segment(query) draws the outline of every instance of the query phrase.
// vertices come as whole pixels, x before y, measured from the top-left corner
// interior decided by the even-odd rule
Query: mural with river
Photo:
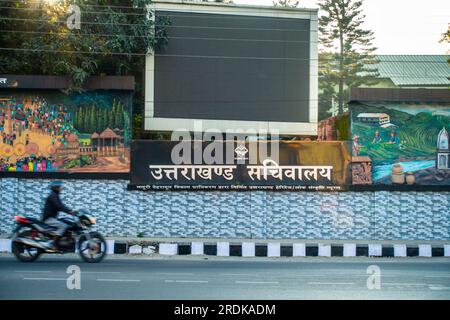
[[[361,176],[355,180],[376,184],[395,184],[450,185],[450,151],[448,145],[450,126],[450,104],[400,103],[387,102],[383,103],[358,102],[351,105],[351,113],[352,151],[353,159],[365,165],[368,170],[360,170]],[[363,178],[364,172],[370,172],[371,177]]]

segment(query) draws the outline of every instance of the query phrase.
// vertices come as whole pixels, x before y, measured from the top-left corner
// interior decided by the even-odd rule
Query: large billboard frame
[[[269,132],[277,129],[280,135],[317,136],[318,110],[318,9],[294,8],[280,8],[244,5],[213,3],[203,3],[172,1],[153,1],[149,6],[152,11],[199,13],[225,15],[234,15],[275,18],[306,19],[310,21],[309,75],[309,122],[290,122],[256,121],[226,120],[171,118],[156,118],[154,113],[155,103],[155,60],[154,51],[150,50],[146,57],[145,74],[145,106],[143,110],[143,130],[147,132],[152,131],[171,131],[182,128],[193,132],[214,129],[223,131],[230,130],[263,130]],[[203,128],[197,128],[200,121]]]

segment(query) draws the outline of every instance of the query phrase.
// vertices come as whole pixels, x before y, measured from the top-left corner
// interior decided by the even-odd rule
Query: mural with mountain
[[[356,103],[351,106],[351,127],[353,143],[353,156],[360,157],[368,157],[367,161],[371,161],[373,183],[389,184],[394,183],[427,184],[432,185],[450,184],[450,170],[439,169],[436,162],[437,154],[438,136],[444,137],[450,129],[450,105],[401,103]]]

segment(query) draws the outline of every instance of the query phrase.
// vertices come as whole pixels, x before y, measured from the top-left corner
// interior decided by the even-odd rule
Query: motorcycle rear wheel
[[[39,258],[39,256],[43,253],[41,249],[32,247],[24,244],[20,242],[12,240],[12,249],[13,253],[18,260],[24,262],[32,262]],[[31,230],[24,230],[20,231],[20,229],[17,233],[16,237],[31,237]]]

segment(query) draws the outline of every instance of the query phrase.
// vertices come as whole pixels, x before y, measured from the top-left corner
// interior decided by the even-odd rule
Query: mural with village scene
[[[130,151],[129,147],[131,139],[130,120],[130,112],[132,95],[128,93],[109,91],[94,91],[71,94],[67,95],[58,91],[15,91],[0,91],[0,171],[37,172],[129,172],[130,160]]]
[[[351,128],[353,144],[352,151],[352,168],[353,184],[387,184],[450,185],[450,156],[449,143],[450,121],[450,105],[413,103],[359,103],[351,105]]]

